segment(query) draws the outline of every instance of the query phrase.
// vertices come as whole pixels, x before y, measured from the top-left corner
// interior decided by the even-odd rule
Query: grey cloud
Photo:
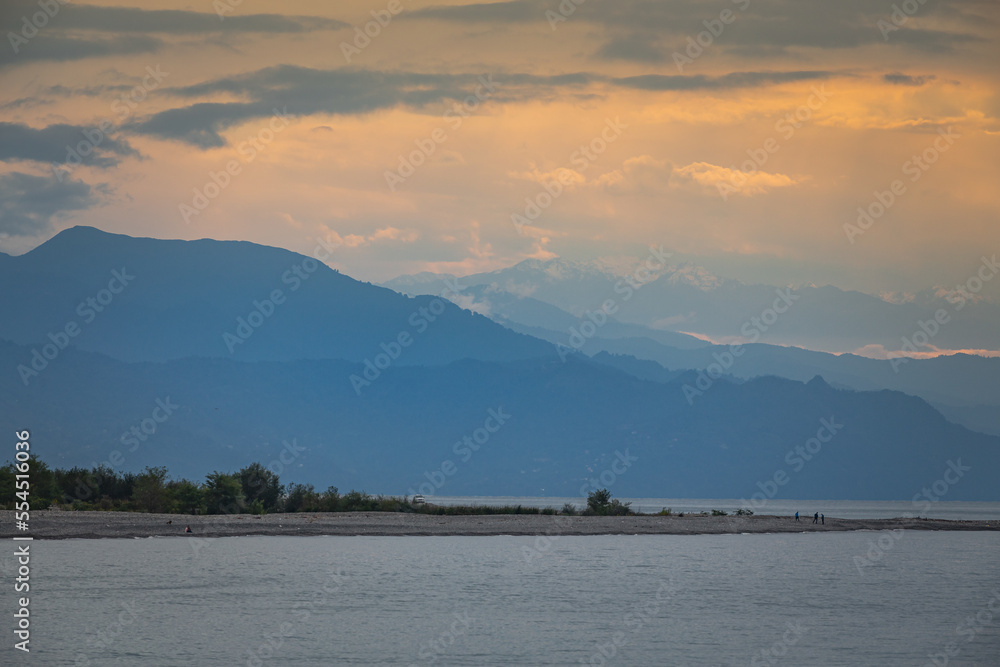
[[[72,3],[60,5],[60,10],[25,43],[18,43],[16,48],[0,48],[0,68],[33,61],[66,61],[111,55],[121,55],[156,52],[164,45],[161,36],[215,36],[248,33],[298,33],[322,30],[333,30],[349,27],[346,23],[332,19],[304,16],[284,16],[273,14],[229,14],[222,21],[216,13],[175,10],[151,10],[124,7],[103,7]],[[25,0],[6,0],[2,15],[3,33],[20,35],[24,17],[30,17],[40,11],[37,2]]]
[[[226,144],[220,132],[247,119],[271,117],[275,109],[288,109],[288,113],[296,116],[316,113],[361,114],[402,105],[420,107],[447,100],[456,100],[469,95],[476,84],[476,75],[443,75],[344,70],[319,70],[290,66],[281,66],[257,71],[249,74],[167,91],[182,97],[201,97],[224,92],[236,94],[249,100],[245,102],[199,102],[190,106],[166,110],[135,124],[132,128],[136,132],[187,142],[203,148],[218,147]]]
[[[928,75],[914,76],[902,74],[903,73],[888,73],[883,76],[883,80],[891,84],[897,85],[914,86],[922,86],[937,78],[933,75]]]
[[[473,23],[478,22],[501,22],[520,23],[532,21],[545,22],[545,9],[558,9],[558,3],[538,0],[513,0],[508,2],[499,2],[472,4],[459,6],[431,7],[414,11],[408,14],[408,18],[432,19]]]
[[[599,49],[596,55],[601,58],[611,60],[623,60],[644,63],[658,63],[664,61],[667,57],[657,43],[658,37],[651,38],[632,34],[627,36],[612,39]]]
[[[417,108],[467,97],[478,84],[477,74],[431,74],[361,70],[320,70],[284,65],[237,76],[164,91],[182,98],[202,98],[224,93],[246,100],[238,102],[200,101],[187,106],[166,110],[135,122],[129,127],[131,131],[184,142],[203,148],[222,147],[226,142],[221,133],[228,128],[252,119],[269,117],[279,108],[294,116],[304,116],[316,113],[361,114],[402,106]],[[559,87],[579,87],[594,83],[606,83],[628,88],[651,91],[728,89],[772,85],[795,81],[829,78],[838,74],[822,71],[795,71],[791,72],[736,72],[719,77],[650,75],[616,78],[587,73],[541,76],[520,73],[496,75],[499,92],[492,99],[514,101],[539,98]]]
[[[65,6],[59,18],[61,27],[108,32],[135,33],[164,33],[188,35],[204,33],[295,33],[319,30],[330,30],[350,27],[345,22],[319,17],[287,16],[272,14],[256,14],[242,15],[238,12],[227,13],[222,21],[217,13],[213,13],[178,10],[150,10],[134,8],[104,7],[74,4]]]
[[[98,204],[98,199],[88,184],[70,179],[62,181],[53,176],[45,177],[16,172],[0,175],[0,231],[12,235],[31,235],[46,231],[52,227],[53,220],[62,212],[88,209]]]
[[[34,161],[46,163],[61,163],[66,160],[69,148],[78,146],[81,142],[85,142],[94,149],[86,155],[80,154],[83,163],[99,167],[110,167],[118,164],[122,157],[140,155],[124,140],[110,137],[99,131],[97,127],[78,126],[66,124],[54,124],[41,129],[35,129],[23,124],[17,123],[0,122],[0,161]],[[83,132],[89,132],[91,136],[87,137]]]
[[[686,39],[706,30],[705,22],[718,22],[719,13],[725,9],[732,11],[734,18],[723,30],[719,47],[748,55],[769,55],[793,47],[836,49],[886,42],[876,25],[880,19],[889,20],[892,7],[864,0],[840,0],[836,2],[802,2],[798,0],[743,0],[709,6],[698,0],[618,0],[606,2],[592,0],[578,6],[559,27],[575,22],[601,25],[610,33],[608,42],[597,51],[597,57],[647,62],[667,59],[672,52],[686,47]],[[448,7],[435,7],[411,12],[406,18],[472,23],[537,24],[548,28],[547,10],[558,12],[559,3],[554,0],[515,0],[511,2],[482,3]],[[963,42],[983,40],[968,33],[921,29],[908,25],[892,34],[890,43],[933,52],[946,51]],[[921,16],[942,16],[959,15],[971,19],[984,4],[978,0],[955,0],[950,3],[934,3],[920,7]],[[660,47],[670,40],[677,40],[676,46]],[[979,24],[967,19],[969,27]]]
[[[132,35],[113,38],[99,38],[66,37],[49,31],[41,33],[27,43],[20,45],[16,54],[12,49],[0,48],[0,68],[33,61],[55,61],[60,62],[112,55],[126,55],[155,52],[163,46],[163,41],[152,37]]]
[[[724,89],[755,87],[798,81],[825,79],[836,75],[832,72],[820,71],[793,71],[791,72],[736,72],[717,77],[710,77],[702,75],[681,76],[663,75],[645,75],[613,79],[614,83],[620,86],[650,91]]]

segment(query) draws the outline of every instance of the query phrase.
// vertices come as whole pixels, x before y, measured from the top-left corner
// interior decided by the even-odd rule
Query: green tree
[[[610,504],[611,496],[610,492],[606,489],[602,489],[591,492],[588,496],[587,501],[587,507],[596,514],[604,514]]]
[[[168,470],[164,467],[147,467],[144,472],[136,477],[133,486],[132,501],[141,509],[151,513],[163,512],[167,508],[168,496],[166,490],[165,481]]]
[[[288,488],[288,494],[285,499],[284,506],[284,512],[294,512],[317,511],[319,508],[319,496],[315,491],[314,485],[308,484],[301,484],[291,483]]]
[[[193,515],[198,514],[207,510],[206,505],[204,488],[186,479],[170,482],[167,486],[167,490],[172,502],[174,508],[179,512]]]
[[[633,514],[630,508],[631,503],[622,503],[617,499],[611,499],[611,493],[606,489],[600,489],[589,494],[587,501],[587,509],[585,513],[606,516],[621,516]]]
[[[206,477],[206,485],[205,498],[208,514],[237,514],[242,512],[245,506],[245,502],[240,482],[236,475],[215,471]]]
[[[340,496],[338,488],[334,486],[330,486],[321,496],[320,503],[322,511],[329,512],[334,512],[338,511],[340,502]]]
[[[68,505],[77,500],[88,502],[92,501],[97,497],[98,487],[91,471],[81,467],[74,467],[68,470],[62,469],[55,470],[56,481],[60,488],[60,502]]]
[[[115,501],[128,501],[131,497],[136,476],[131,473],[120,473],[105,465],[101,465],[92,470],[91,476],[96,487],[96,499],[105,498]]]
[[[11,509],[16,500],[15,497],[15,473],[13,464],[9,464],[0,469],[0,509]]]
[[[29,473],[30,487],[29,500],[31,509],[36,510],[48,508],[52,502],[58,502],[60,495],[60,489],[57,483],[55,475],[48,465],[38,459],[31,459],[29,463]]]
[[[284,492],[284,486],[280,483],[279,476],[260,464],[255,462],[239,471],[237,475],[240,481],[244,498],[249,504],[259,500],[261,506],[264,511],[273,511],[277,509],[280,500]]]

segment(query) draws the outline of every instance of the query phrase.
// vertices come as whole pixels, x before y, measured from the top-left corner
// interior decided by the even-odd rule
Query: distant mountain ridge
[[[580,496],[604,486],[620,497],[743,497],[773,491],[758,498],[910,499],[935,482],[954,460],[972,469],[942,497],[947,500],[999,500],[996,472],[1000,469],[1000,438],[976,434],[948,422],[922,400],[896,392],[837,391],[818,378],[805,384],[772,377],[736,384],[722,381],[692,406],[684,400],[680,385],[694,380],[690,371],[665,382],[642,380],[620,370],[580,359],[495,362],[465,360],[435,367],[392,366],[359,397],[346,379],[364,371],[360,364],[331,360],[250,363],[224,359],[188,359],[159,363],[126,363],[72,349],[27,389],[10,373],[0,374],[0,401],[12,408],[0,416],[4,429],[30,428],[41,459],[58,466],[107,464],[137,471],[148,465],[166,465],[174,475],[200,478],[212,469],[233,470],[255,461],[280,469],[283,480],[396,494]],[[151,415],[159,400],[178,407],[139,443],[125,438]],[[0,367],[9,368],[25,349],[0,342]],[[790,482],[771,488],[777,471],[784,471]]]
[[[785,327],[809,334],[799,337],[816,340],[807,330],[842,312],[859,319],[883,320],[870,328],[887,328],[893,321],[913,317],[909,326],[919,332],[919,308],[940,307],[943,298],[923,294],[908,301],[906,316],[892,310],[893,306],[874,297],[825,287],[809,289],[809,295],[785,292],[796,301],[768,327],[749,327],[760,342],[742,345],[742,356],[722,372],[745,379],[771,374],[803,382],[818,374],[838,386],[860,390],[895,389],[930,400],[953,420],[983,433],[1000,434],[1000,384],[995,381],[1000,358],[959,354],[892,362],[850,354],[835,355],[794,345],[776,345],[782,338],[775,333]],[[465,288],[453,300],[521,333],[544,339],[569,351],[593,355],[603,352],[653,361],[665,367],[656,373],[644,366],[641,377],[662,376],[664,370],[705,369],[716,363],[717,357],[729,354],[730,345],[714,345],[690,335],[630,321],[643,307],[634,305],[642,299],[663,298],[662,315],[666,315],[681,281],[670,283],[675,274],[668,273],[634,291],[634,296],[603,324],[580,336],[581,326],[590,326],[586,313],[597,309],[602,298],[615,297],[612,282],[618,275],[605,272],[598,262],[583,263],[529,260],[507,270],[452,279]],[[734,312],[752,302],[772,304],[778,288],[749,287],[734,281],[719,281],[715,286],[682,287],[687,294],[715,295],[720,304],[729,304]],[[387,283],[414,294],[439,287],[432,274],[422,274],[418,281],[404,277]],[[959,322],[958,315],[970,316],[964,321],[989,333],[988,325],[971,317],[989,315],[990,304],[980,304],[980,310],[964,310],[938,329],[943,331]],[[589,305],[577,315],[565,311],[574,305],[574,291],[586,292]],[[824,317],[810,315],[824,302],[842,308]],[[674,328],[695,328],[682,315]],[[788,320],[795,313],[806,315],[797,321]],[[932,311],[925,311],[928,321],[933,319]],[[981,341],[995,347],[996,340]],[[669,286],[659,285],[666,278]]]
[[[937,310],[945,309],[950,320],[938,329],[929,343],[944,350],[1000,349],[995,332],[1000,329],[1000,304],[983,300],[983,290],[948,300],[948,290],[929,290],[904,303],[893,303],[871,295],[826,286],[805,286],[794,289],[795,304],[770,327],[760,342],[834,352],[850,352],[877,345],[889,351],[901,349],[903,338],[913,338],[923,321],[933,320]],[[660,329],[692,333],[724,343],[740,338],[744,325],[767,309],[780,286],[750,285],[729,279],[719,279],[694,264],[667,267],[635,293],[635,298],[615,316],[620,321]],[[529,296],[577,315],[600,306],[603,299],[614,295],[613,286],[620,276],[597,261],[581,262],[555,259],[546,261],[526,260],[509,268],[457,278],[462,285],[489,286],[519,296]],[[401,275],[383,285],[410,294],[439,292],[443,284],[422,273],[419,279]]]
[[[41,347],[73,321],[82,329],[72,340],[73,346],[127,361],[160,361],[190,357],[230,357],[249,361],[330,358],[361,361],[381,353],[380,345],[394,343],[402,333],[412,337],[412,342],[395,362],[403,364],[436,364],[467,358],[505,360],[551,355],[550,344],[521,335],[436,297],[410,297],[344,276],[312,258],[285,250],[236,241],[169,241],[110,234],[92,228],[78,227],[66,230],[29,253],[0,262],[0,283],[14,287],[0,293],[0,308],[19,317],[0,320],[0,338]],[[103,293],[116,270],[134,276],[120,293]],[[108,304],[80,305],[102,297]]]
[[[584,354],[565,354],[563,334],[506,320],[506,326],[436,296],[411,297],[352,279],[296,253],[242,242],[143,240],[75,227],[22,257],[0,257],[0,307],[19,316],[0,320],[0,424],[9,430],[31,428],[40,459],[61,466],[101,464],[137,471],[147,465],[167,465],[174,474],[198,478],[213,469],[232,470],[252,461],[281,463],[285,480],[405,494],[431,484],[431,492],[477,495],[579,495],[606,485],[617,495],[719,497],[757,494],[779,470],[796,473],[781,497],[907,499],[938,479],[951,460],[973,467],[946,499],[997,499],[1000,440],[952,424],[924,400],[894,391],[845,391],[808,372],[835,356],[750,345],[740,363],[761,375],[791,359],[804,382],[769,376],[746,379],[723,375],[692,402],[684,388],[701,383],[701,368],[665,367],[656,356],[705,364],[719,350],[687,336],[595,314],[573,315],[530,296],[520,297],[490,284],[458,289],[455,300],[504,319],[507,315],[579,331]],[[642,294],[656,282],[617,291],[607,274],[584,271],[600,309],[611,297],[624,310],[625,294]],[[967,371],[968,391],[992,391],[977,367]],[[609,354],[637,347],[650,358]],[[166,420],[153,409],[172,406]]]

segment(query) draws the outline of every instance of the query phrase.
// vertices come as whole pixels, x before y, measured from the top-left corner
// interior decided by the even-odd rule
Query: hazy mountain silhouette
[[[592,290],[594,281],[607,283],[600,294],[614,294],[610,281],[615,278],[596,267],[559,261],[541,262],[533,260],[502,271],[455,279],[466,286],[458,303],[473,308],[512,329],[592,356],[604,352],[655,361],[668,369],[705,369],[727,354],[729,345],[712,345],[683,334],[620,321],[613,317],[584,336],[577,333],[589,319],[585,312],[580,317],[531,296],[519,296],[501,289],[497,282],[472,285],[477,281],[502,279],[505,284],[523,292],[550,294],[557,288],[565,306],[574,297],[565,295],[575,281],[581,279]],[[889,388],[919,396],[937,405],[951,419],[972,429],[1000,435],[1000,384],[995,379],[1000,371],[1000,358],[959,354],[897,363],[850,354],[837,355],[791,346],[760,343],[743,345],[744,354],[724,372],[746,379],[764,375],[775,375],[803,382],[819,374],[835,385],[862,390]],[[877,317],[885,302],[862,294],[822,288],[830,304],[840,303],[846,318],[856,318],[859,313]],[[403,277],[386,284],[397,285],[413,293],[436,286],[440,280],[427,273],[412,278]],[[732,281],[716,283],[703,279],[701,289],[730,290],[750,289]],[[693,289],[693,280],[679,280],[675,275],[672,284],[661,289]],[[662,375],[646,366],[639,377],[653,377]],[[651,283],[634,292],[636,300],[657,283]],[[624,313],[633,307],[619,298],[618,305]],[[772,337],[763,331],[760,340],[769,341]],[[859,303],[868,304],[862,308],[851,310]],[[797,301],[789,314],[801,305]]]
[[[951,459],[973,468],[949,490],[947,499],[996,499],[1000,440],[953,425],[923,400],[893,391],[842,391],[811,375],[806,383],[781,378],[717,379],[692,401],[685,387],[704,387],[700,372],[661,362],[649,349],[701,367],[715,350],[679,337],[692,348],[681,350],[649,338],[603,338],[601,346],[646,345],[648,356],[558,354],[551,343],[512,330],[432,296],[411,298],[349,278],[289,251],[239,242],[138,239],[74,227],[22,257],[0,256],[0,307],[13,315],[0,322],[0,401],[6,407],[0,420],[8,431],[31,428],[41,458],[59,466],[109,464],[131,470],[166,464],[174,474],[198,478],[214,469],[232,470],[254,460],[280,464],[285,480],[404,494],[441,480],[440,494],[582,495],[589,484],[611,487],[616,495],[714,497],[749,495],[781,469],[791,476],[780,497],[907,499],[940,478]],[[766,373],[784,359],[782,349],[756,345],[736,367]],[[817,434],[824,421],[844,425],[809,461],[794,452]],[[540,301],[517,306],[543,323],[564,325],[574,319]],[[237,318],[245,318],[252,333],[230,353],[222,334],[237,331]],[[625,334],[646,331],[640,325],[608,321],[600,329]],[[991,385],[970,366],[966,371],[970,395]],[[495,433],[486,432],[491,409],[505,422]],[[804,380],[814,362],[809,356],[794,369]],[[411,335],[412,344],[393,348],[401,332]],[[914,373],[913,382],[933,383],[936,376]],[[483,289],[457,299],[487,296]]]
[[[644,258],[638,257],[610,264],[598,260],[587,262],[527,260],[508,268],[459,278],[463,284],[488,286],[520,296],[529,296],[577,315],[599,308],[606,298],[616,298],[620,307],[616,320],[679,332],[693,332],[721,341],[740,336],[745,325],[774,303],[778,285],[750,285],[734,280],[716,278],[700,267],[688,264],[667,267],[637,289],[626,304],[614,289]],[[794,291],[794,305],[761,334],[760,342],[836,352],[851,352],[869,345],[881,345],[890,350],[899,350],[904,337],[911,338],[919,329],[918,322],[933,319],[937,309],[945,309],[950,318],[931,339],[934,346],[944,349],[997,349],[996,331],[1000,329],[1000,306],[971,293],[959,309],[956,298],[949,302],[946,293],[958,286],[950,285],[944,292],[925,292],[899,303],[855,291],[847,291],[829,285],[800,287]],[[426,273],[415,276],[400,276],[383,285],[410,294],[435,293],[441,289],[442,279]],[[973,277],[979,266],[972,265],[969,276]]]
[[[27,254],[0,261],[0,283],[13,287],[0,293],[0,309],[19,316],[0,319],[0,338],[38,347],[74,320],[81,328],[72,345],[126,361],[158,361],[188,357],[229,357],[246,360],[285,360],[309,358],[372,359],[405,332],[413,341],[399,356],[398,364],[435,364],[466,358],[505,360],[552,354],[551,345],[510,331],[481,316],[428,296],[412,298],[349,278],[308,257],[285,250],[245,242],[160,240],[114,235],[83,226],[64,231]],[[114,271],[126,273],[127,286],[114,294],[107,306],[86,304],[109,286]],[[281,290],[284,303],[267,305],[275,290]]]
[[[159,363],[126,363],[70,349],[26,389],[10,371],[0,379],[0,399],[13,409],[2,415],[5,429],[33,428],[33,441],[46,443],[38,455],[58,466],[107,462],[116,450],[129,470],[164,463],[174,474],[199,477],[214,469],[234,469],[254,460],[280,467],[283,479],[402,494],[443,479],[437,493],[464,495],[580,495],[591,479],[621,495],[656,497],[749,497],[782,469],[790,476],[775,497],[883,499],[909,499],[941,477],[951,460],[973,468],[949,489],[946,500],[998,500],[1000,492],[994,477],[1000,463],[1000,439],[975,433],[950,423],[920,399],[892,391],[862,392],[835,390],[818,378],[805,384],[777,378],[760,378],[738,385],[720,381],[690,406],[679,387],[694,378],[681,376],[667,383],[640,380],[620,371],[583,360],[491,362],[466,360],[439,367],[391,367],[358,397],[347,378],[364,370],[360,365],[330,360],[249,363],[222,359],[190,359]],[[121,439],[151,415],[159,398],[179,407],[143,441]],[[843,427],[807,461],[796,453],[823,426],[821,420]],[[510,418],[473,451],[461,440],[481,436],[491,409]],[[24,348],[0,343],[0,364],[9,369],[24,353]],[[455,465],[452,475],[438,474],[446,460]],[[612,468],[619,453],[634,460]]]

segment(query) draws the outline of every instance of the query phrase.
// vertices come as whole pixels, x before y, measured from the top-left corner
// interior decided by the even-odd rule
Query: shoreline
[[[844,519],[827,517],[825,524],[812,524],[810,516],[797,522],[790,516],[716,516],[688,515],[684,517],[652,515],[629,516],[505,515],[441,515],[388,512],[305,513],[254,515],[191,515],[126,512],[43,510],[32,512],[29,532],[15,530],[13,510],[0,511],[0,538],[31,537],[36,540],[61,539],[122,539],[155,537],[300,536],[427,536],[654,535],[750,534],[873,531],[897,529],[936,531],[1000,531],[1000,520],[955,520],[908,518],[880,519]],[[188,524],[193,532],[188,534],[183,531]]]

